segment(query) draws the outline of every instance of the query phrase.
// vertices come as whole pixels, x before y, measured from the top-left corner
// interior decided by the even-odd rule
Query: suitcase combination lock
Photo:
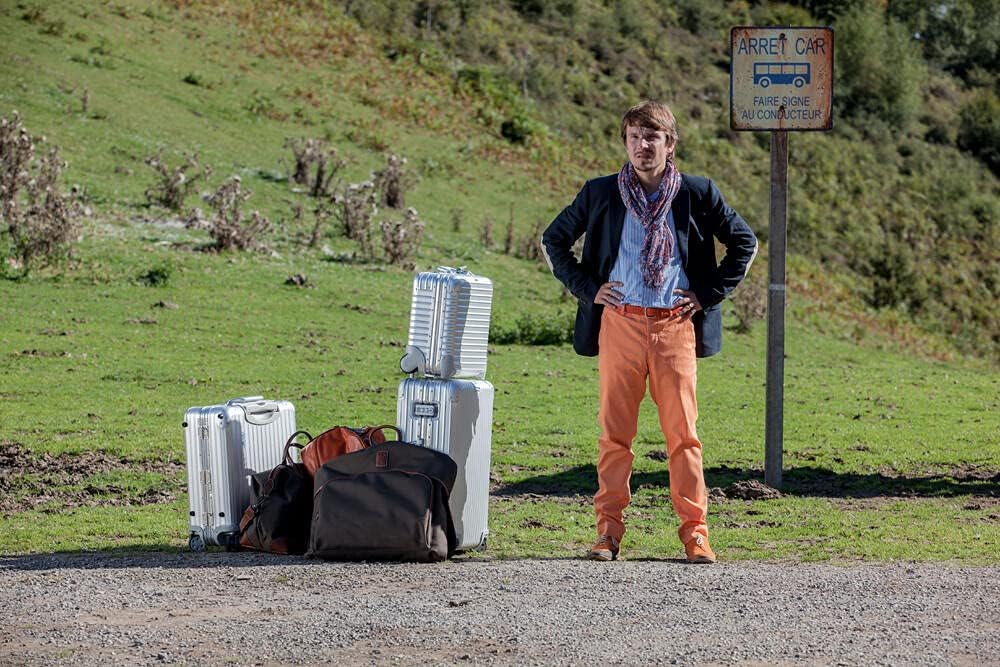
[[[423,418],[436,418],[438,415],[438,405],[433,403],[415,403],[413,406],[413,416]]]

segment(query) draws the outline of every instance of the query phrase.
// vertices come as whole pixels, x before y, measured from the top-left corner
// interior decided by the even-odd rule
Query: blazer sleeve
[[[700,285],[694,290],[702,307],[708,308],[721,302],[745,277],[757,253],[758,245],[755,234],[743,218],[726,203],[721,193],[713,181],[707,180],[707,188],[699,207],[702,220],[708,222],[713,235],[725,246],[725,254],[711,280]]]
[[[543,233],[541,241],[543,253],[552,273],[572,294],[585,303],[592,304],[600,286],[594,278],[576,258],[572,249],[574,244],[587,230],[590,217],[593,212],[591,183],[589,180],[577,195],[574,201],[561,212],[546,229]]]

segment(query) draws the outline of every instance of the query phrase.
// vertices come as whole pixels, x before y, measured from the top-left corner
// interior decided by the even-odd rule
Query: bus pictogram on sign
[[[806,62],[800,63],[754,63],[753,80],[754,85],[766,88],[772,84],[783,85],[792,85],[796,88],[800,88],[811,82],[810,64]]]

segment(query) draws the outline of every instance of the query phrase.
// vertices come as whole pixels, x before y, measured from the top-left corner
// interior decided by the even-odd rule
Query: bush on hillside
[[[45,266],[50,265],[70,255],[80,233],[78,218],[82,212],[77,192],[63,193],[59,179],[66,164],[60,159],[58,147],[51,147],[40,160],[35,161],[36,143],[22,123],[16,111],[11,118],[0,117],[0,221],[8,239],[7,248],[0,247],[0,256],[10,254],[1,271],[7,272],[7,264],[26,275],[33,266]]]
[[[1000,69],[1000,14],[996,0],[950,0],[946,2],[927,2],[923,0],[895,0],[887,5],[887,12],[906,25],[912,34],[918,35],[925,56],[931,61],[969,80],[976,69],[981,69],[995,73]]]
[[[865,122],[866,115],[877,118],[893,126],[904,127],[914,118],[920,109],[922,89],[926,78],[926,68],[921,57],[919,47],[903,25],[886,15],[878,5],[866,4],[853,9],[840,16],[836,24],[836,87],[834,97],[840,115]]]
[[[512,324],[504,324],[495,320],[491,321],[489,337],[490,342],[496,344],[551,345],[559,345],[572,342],[573,336],[575,316],[572,312],[560,313],[554,317],[532,313],[527,313],[521,316]]]
[[[137,276],[138,283],[149,287],[165,287],[169,282],[174,270],[173,266],[169,262],[164,262],[141,273]]]
[[[488,250],[491,250],[495,248],[494,231],[494,221],[489,215],[485,215],[481,221],[480,236],[480,241],[483,247]]]
[[[730,297],[737,320],[735,331],[742,334],[750,333],[755,323],[765,318],[767,313],[767,302],[768,298],[764,271],[760,266],[757,271],[751,270]]]
[[[383,248],[386,261],[390,264],[399,266],[407,270],[412,270],[414,266],[413,258],[419,249],[425,224],[419,218],[416,210],[408,207],[401,220],[391,219],[385,220],[380,223],[380,229],[382,233]]]
[[[212,171],[210,167],[199,163],[197,154],[188,155],[183,163],[172,167],[165,162],[163,157],[164,149],[160,148],[156,155],[149,156],[143,161],[155,171],[158,181],[144,192],[148,205],[160,205],[171,210],[178,211],[183,207],[185,199],[193,189],[197,181],[211,175]]]
[[[983,89],[970,101],[963,106],[960,113],[960,122],[957,138],[957,144],[984,162],[996,175],[1000,175],[1000,98],[991,90]]]
[[[544,223],[539,219],[527,234],[520,237],[514,249],[514,256],[527,261],[542,262],[542,252],[541,239]]]
[[[251,196],[251,191],[242,189],[241,180],[237,175],[224,182],[208,200],[215,213],[210,219],[203,218],[201,211],[196,208],[187,222],[187,227],[206,230],[214,240],[214,250],[266,250],[266,246],[261,243],[258,236],[270,228],[270,221],[257,211],[252,211],[248,220],[241,207]]]
[[[293,152],[293,168],[289,178],[290,183],[307,186],[311,197],[328,197],[334,195],[339,185],[334,180],[347,163],[344,159],[339,158],[337,148],[330,146],[325,139],[299,139],[287,138],[284,145]]]
[[[792,4],[803,7],[809,11],[818,20],[824,22],[831,22],[836,20],[837,16],[864,6],[868,0],[793,0]]]
[[[377,191],[373,181],[368,181],[361,183],[351,184],[333,198],[334,206],[333,217],[339,222],[343,235],[357,243],[360,251],[361,258],[366,261],[374,258],[374,246],[372,238],[373,217],[377,212]]]
[[[395,209],[402,209],[405,205],[405,196],[407,191],[415,185],[416,178],[405,166],[407,162],[406,158],[391,154],[387,156],[386,166],[373,174],[373,181],[377,190],[381,192],[381,203],[385,206]]]

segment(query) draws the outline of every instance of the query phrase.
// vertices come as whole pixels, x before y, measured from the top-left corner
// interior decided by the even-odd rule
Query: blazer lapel
[[[617,258],[623,230],[625,217],[625,206],[622,200],[617,185],[617,181],[615,181],[614,191],[609,199],[608,219],[610,224],[610,232],[609,236],[610,248],[610,260],[612,266]]]
[[[688,188],[683,182],[671,205],[671,210],[673,217],[676,234],[676,242],[682,266],[687,267],[688,257],[690,222],[690,194]]]

